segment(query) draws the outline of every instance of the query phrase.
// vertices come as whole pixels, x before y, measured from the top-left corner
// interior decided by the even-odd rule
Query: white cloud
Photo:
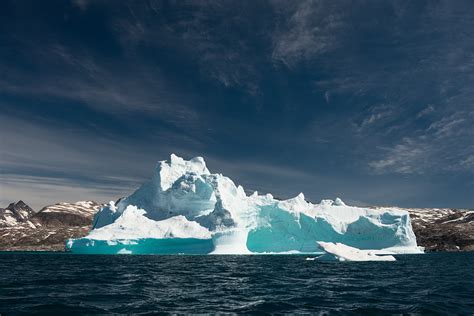
[[[433,131],[437,137],[446,137],[453,136],[464,133],[469,130],[469,126],[465,126],[465,123],[469,124],[473,123],[465,120],[468,119],[463,112],[457,112],[453,114],[443,118],[440,120],[436,121],[429,126],[428,131]]]
[[[273,47],[272,58],[276,61],[282,62],[291,68],[295,63],[314,58],[321,54],[328,52],[336,48],[339,43],[339,35],[343,32],[346,27],[344,12],[341,8],[326,1],[300,1],[296,3],[296,7],[290,3],[275,3],[277,10],[283,13],[284,24],[273,33]]]
[[[373,172],[377,174],[390,173],[410,174],[417,173],[423,173],[426,169],[426,159],[429,154],[429,149],[425,144],[417,142],[409,138],[405,138],[401,143],[392,147],[384,148],[385,154],[383,159],[369,162],[369,167],[372,168]]]
[[[371,107],[367,116],[365,116],[359,126],[360,130],[367,128],[377,123],[383,122],[397,115],[397,114],[393,106],[382,104],[383,105],[379,105]]]
[[[474,154],[459,162],[461,166],[474,171]]]
[[[435,110],[434,106],[430,105],[428,106],[422,110],[417,114],[417,118],[425,117],[426,116],[434,112]]]
[[[456,171],[461,171],[474,172],[472,158],[474,154],[474,112],[467,113],[460,111],[441,118],[435,121],[427,128],[420,131],[414,131],[413,136],[404,138],[392,147],[386,147],[382,148],[382,158],[370,161],[368,165],[375,174],[395,173],[405,174],[438,173]]]

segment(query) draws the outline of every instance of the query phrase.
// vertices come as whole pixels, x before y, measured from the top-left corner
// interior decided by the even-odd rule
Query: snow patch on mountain
[[[47,206],[40,210],[38,213],[59,213],[80,214],[86,216],[92,216],[96,214],[100,209],[100,205],[93,201],[81,201],[73,203],[61,202],[53,205]]]
[[[20,200],[16,203],[12,203],[4,209],[0,209],[0,227],[11,227],[16,226],[23,223],[27,223],[30,217],[34,212],[27,204]],[[33,225],[30,222],[29,225]]]

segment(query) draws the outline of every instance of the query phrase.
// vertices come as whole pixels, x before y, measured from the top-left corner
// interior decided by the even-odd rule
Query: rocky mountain
[[[412,225],[419,245],[425,246],[426,251],[474,251],[474,210],[442,209],[413,209],[409,210],[412,220]]]
[[[95,213],[99,210],[100,206],[97,202],[87,201],[72,203],[59,203],[45,207],[39,211],[35,212],[23,202],[19,201],[18,203],[13,203],[4,209],[0,209],[0,250],[55,250],[60,251],[64,250],[64,244],[66,239],[86,235],[90,228]]]
[[[2,227],[15,226],[26,222],[34,213],[33,209],[32,209],[26,204],[21,200],[16,203],[12,203],[5,208],[4,209],[0,208],[0,228]]]
[[[101,205],[92,201],[85,201],[73,203],[59,203],[45,207],[36,213],[23,201],[9,204],[5,209],[0,208],[0,250],[45,250],[64,251],[65,239],[83,237],[89,232],[94,215],[100,209]],[[426,251],[474,251],[474,210],[464,209],[418,208],[404,209],[409,211],[414,232],[417,238],[418,245],[425,247]]]
[[[100,205],[92,201],[80,201],[82,202],[70,203],[59,203],[45,207],[29,218],[35,224],[50,226],[73,226],[71,227],[80,226],[88,226],[90,225],[94,215],[100,209]]]
[[[470,209],[431,208],[405,208],[410,214],[413,229],[416,236],[418,245],[425,247],[425,251],[474,251],[474,210]],[[394,209],[402,209],[395,207],[390,207]]]

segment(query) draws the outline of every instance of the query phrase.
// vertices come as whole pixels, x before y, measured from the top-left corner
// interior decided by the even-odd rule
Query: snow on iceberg
[[[322,252],[316,241],[336,242],[363,249],[384,249],[399,253],[420,253],[407,211],[393,209],[371,209],[348,206],[340,199],[322,201],[318,205],[307,202],[302,192],[294,198],[282,201],[274,198],[271,194],[261,195],[257,193],[247,195],[242,187],[235,185],[231,179],[220,174],[210,173],[203,158],[197,157],[187,161],[173,154],[169,160],[159,162],[151,180],[144,184],[128,197],[119,200],[116,204],[111,202],[96,214],[91,232],[84,238],[69,240],[66,245],[67,250],[77,253],[214,253],[218,254]]]
[[[318,242],[318,245],[327,253],[315,259],[322,260],[352,261],[396,261],[395,257],[391,255],[379,255],[375,252],[371,250],[363,250],[352,247],[346,245],[341,243],[323,242]]]
[[[212,237],[211,232],[207,229],[195,222],[187,220],[184,216],[180,215],[160,221],[155,221],[146,217],[146,211],[135,206],[129,205],[124,211],[114,222],[104,227],[98,228],[91,231],[87,238],[99,240],[124,239],[155,238],[186,238],[209,239]]]

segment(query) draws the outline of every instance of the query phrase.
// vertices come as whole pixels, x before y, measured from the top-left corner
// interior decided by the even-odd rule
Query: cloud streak
[[[474,112],[457,112],[453,114],[435,121],[429,125],[429,127],[419,133],[417,137],[405,138],[399,143],[391,147],[386,147],[382,148],[384,158],[369,162],[369,166],[374,172],[379,174],[390,173],[411,174],[435,173],[443,173],[452,172],[453,170],[465,172],[474,173],[473,165],[469,162],[474,154],[474,145],[472,141],[474,136]]]
[[[273,48],[272,57],[275,62],[281,62],[290,68],[295,66],[298,62],[305,61],[313,61],[321,55],[329,53],[337,48],[341,42],[341,38],[348,27],[346,14],[339,4],[335,4],[330,1],[300,1],[293,3],[273,2],[277,10],[283,17],[283,24],[273,33]]]

